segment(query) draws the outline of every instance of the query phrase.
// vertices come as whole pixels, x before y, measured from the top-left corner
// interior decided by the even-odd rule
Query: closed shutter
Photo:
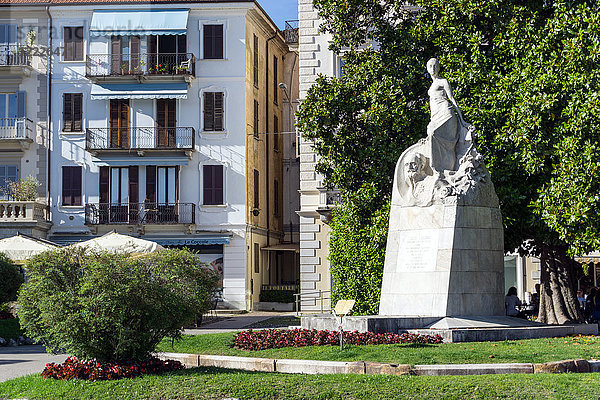
[[[274,216],[279,216],[279,184],[278,180],[274,180],[274,192],[273,194],[274,206],[273,208]]]
[[[253,42],[254,47],[253,52],[253,65],[254,81],[254,85],[258,87],[259,83],[259,61],[258,59],[259,55],[258,42],[259,44],[258,38],[255,34],[253,37],[254,44]]]
[[[73,113],[72,111],[73,119],[73,131],[78,132],[82,132],[82,105],[83,95],[80,93],[71,95],[73,96]]]
[[[176,99],[158,99],[157,102],[157,146],[159,147],[176,148]]]
[[[139,170],[138,166],[129,166],[129,199],[130,203],[139,203]]]
[[[278,60],[277,56],[273,56],[273,100],[276,105],[278,102],[278,93],[279,89],[278,84]]]
[[[99,191],[99,196],[100,204],[109,204],[109,171],[110,167],[102,166],[100,168]]]
[[[279,124],[278,117],[276,116],[274,116],[274,120],[273,121],[274,127],[273,127],[275,135],[274,136],[274,150],[279,150],[279,145],[280,135],[278,134],[279,132]]]
[[[223,204],[223,166],[219,165],[207,165],[203,167],[203,185],[204,183],[203,197],[205,205],[219,205]]]
[[[121,49],[121,38],[118,36],[111,36],[111,75],[121,75],[121,53],[120,55]]]
[[[130,73],[137,74],[141,73],[140,54],[140,36],[130,36],[131,56],[131,60]]]
[[[146,201],[152,203],[156,203],[156,166],[146,166]]]
[[[83,61],[83,27],[78,27],[74,28],[74,35],[73,39],[74,43],[73,47],[74,53],[74,61]]]
[[[259,209],[259,193],[260,195],[259,188],[259,183],[260,185],[259,176],[259,172],[258,170],[254,170],[254,203],[253,205],[255,209]]]
[[[78,206],[82,205],[82,178],[82,167],[63,167],[62,172],[62,205],[69,206]]]
[[[223,25],[204,25],[204,59],[223,59]]]
[[[73,112],[72,99],[72,94],[65,93],[63,96],[63,131],[68,132],[73,131],[73,115],[72,110]]]
[[[22,91],[18,91],[16,94],[16,118],[24,118],[26,115],[26,92]]]
[[[64,33],[64,60],[67,61],[72,61],[73,59],[73,42],[72,35],[73,37],[73,32],[71,27],[65,27],[63,31]]]

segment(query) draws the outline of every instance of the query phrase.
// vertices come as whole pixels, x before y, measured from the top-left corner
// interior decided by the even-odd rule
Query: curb
[[[467,375],[532,373],[575,373],[600,372],[600,361],[592,360],[566,360],[535,364],[531,363],[466,364],[445,364],[423,365],[394,364],[365,361],[328,361],[293,359],[277,359],[176,353],[156,353],[157,357],[162,360],[170,359],[180,361],[186,368],[203,367],[212,367],[250,371],[289,373],[294,374],[342,374],[439,376],[446,375],[462,376]]]

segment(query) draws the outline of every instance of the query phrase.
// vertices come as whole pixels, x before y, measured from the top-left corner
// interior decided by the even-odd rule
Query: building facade
[[[0,5],[0,236],[12,236],[19,232],[39,237],[45,237],[51,225],[48,214],[47,197],[48,115],[47,111],[48,97],[48,79],[47,71],[48,61],[51,55],[46,51],[48,39],[48,15],[44,6],[18,7],[14,8]],[[25,194],[13,185],[25,181],[29,181],[29,191]]]
[[[292,57],[282,33],[255,1],[126,1],[119,3],[85,0],[73,4],[63,0],[45,3],[28,1],[5,5],[7,25],[0,24],[0,44],[8,48],[22,44],[12,37],[22,31],[30,46],[51,49],[40,56],[0,51],[0,183],[32,176],[41,183],[36,204],[40,203],[45,216],[33,233],[63,245],[96,237],[114,231],[155,241],[167,247],[189,247],[223,276],[222,307],[237,309],[255,309],[263,289],[284,284],[297,284],[299,271],[292,237],[284,235],[286,174],[283,167],[286,151],[284,108],[288,107],[280,82],[289,81],[286,59]],[[0,229],[4,228],[3,209],[15,209],[7,200],[0,202]]]

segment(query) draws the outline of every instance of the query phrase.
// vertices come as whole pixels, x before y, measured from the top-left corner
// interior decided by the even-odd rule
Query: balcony
[[[85,221],[86,225],[127,224],[141,225],[146,224],[168,225],[177,224],[195,224],[195,203],[155,203],[145,202],[143,203],[109,204],[87,204],[85,207]]]
[[[92,153],[113,151],[117,152],[134,150],[140,152],[140,156],[145,151],[181,151],[190,152],[194,150],[195,140],[195,129],[192,127],[175,127],[171,128],[151,127],[138,127],[134,128],[88,128],[86,131],[86,149]]]
[[[27,118],[0,118],[0,149],[9,150],[7,149],[22,150],[26,150],[34,140],[34,125],[33,121]]]
[[[298,45],[299,39],[299,20],[291,20],[289,21],[285,21],[285,28],[283,32],[286,44],[291,45]]]
[[[31,66],[31,54],[33,48],[19,45],[0,45],[0,73],[4,76],[10,76],[22,79],[30,75],[32,69]]]
[[[14,235],[14,232],[17,231],[31,235],[43,237],[52,225],[49,219],[48,207],[44,203],[33,201],[8,201],[2,200],[0,203],[0,233],[4,235]]]
[[[316,211],[319,213],[324,221],[328,222],[331,215],[332,210],[340,206],[342,202],[341,191],[337,189],[328,189],[324,187],[319,187],[319,205]]]
[[[86,67],[86,76],[91,79],[96,81],[117,80],[127,80],[127,79],[140,81],[149,80],[183,80],[188,81],[195,76],[195,63],[196,59],[194,55],[190,53],[174,53],[172,54],[135,54],[129,55],[93,54],[87,56]]]

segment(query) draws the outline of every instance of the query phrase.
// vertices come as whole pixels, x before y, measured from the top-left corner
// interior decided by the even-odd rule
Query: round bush
[[[81,359],[95,358],[99,361],[144,360],[148,358],[158,342],[165,337],[178,338],[181,334],[182,326],[192,321],[195,316],[208,310],[211,298],[217,287],[220,277],[188,250],[167,250],[142,256],[132,256],[110,253],[90,253],[83,249],[63,249],[42,253],[28,261],[29,280],[19,291],[19,308],[18,312],[22,327],[28,336],[44,343],[52,349],[62,349]]]
[[[19,289],[23,282],[23,277],[18,268],[11,260],[2,253],[0,253],[0,304],[3,303],[15,300]]]

